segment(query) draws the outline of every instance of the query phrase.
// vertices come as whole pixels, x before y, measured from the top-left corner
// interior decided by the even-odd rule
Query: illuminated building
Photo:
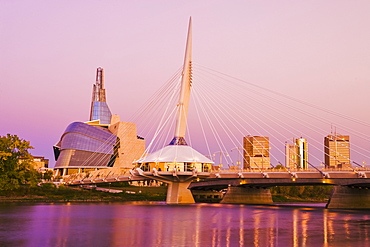
[[[269,138],[267,137],[253,136],[248,136],[243,138],[243,145],[244,153],[243,151],[244,159],[244,166],[243,164],[244,169],[253,168],[257,168],[261,169],[264,168],[268,168],[270,167],[269,144]]]
[[[297,157],[298,159],[297,152],[297,148],[295,143],[293,144],[286,143],[285,146],[285,166],[288,168],[294,169],[297,168],[298,164]]]
[[[110,110],[106,102],[106,95],[104,87],[104,79],[103,68],[97,68],[96,82],[93,86],[93,91],[90,115],[90,121],[84,122],[76,122],[72,123],[67,127],[60,140],[54,147],[54,152],[56,163],[54,168],[57,175],[66,175],[110,167],[132,168],[132,162],[140,157],[143,153],[145,149],[145,140],[137,135],[136,124],[127,122],[122,122],[118,115],[112,115]]]
[[[292,139],[294,140],[294,144],[290,144],[286,143],[285,146],[285,163],[286,167],[296,169],[307,169],[308,167],[308,147],[307,140],[302,138],[297,138],[299,139]]]
[[[339,135],[335,133],[324,138],[324,150],[325,166],[328,168],[336,168],[336,167],[340,168],[344,165],[350,165],[350,147],[349,136],[347,135]]]

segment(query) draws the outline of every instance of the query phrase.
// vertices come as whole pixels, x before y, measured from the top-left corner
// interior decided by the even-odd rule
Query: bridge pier
[[[271,204],[273,203],[271,194],[269,189],[250,187],[239,187],[229,186],[227,191],[222,200],[220,203],[237,204]]]
[[[189,186],[192,181],[182,182],[172,182],[166,181],[168,184],[167,194],[166,201],[167,204],[188,204],[195,203],[195,201],[192,194],[190,189],[188,189]]]
[[[168,184],[166,200],[166,204],[187,204],[196,203],[189,187],[192,181],[197,178],[197,174],[196,170],[189,172],[179,172],[175,170],[171,171],[158,171],[154,169],[150,172],[145,172],[138,168],[132,173],[138,176],[163,182]],[[208,177],[209,173],[202,176]]]
[[[334,186],[331,196],[325,208],[340,209],[370,209],[370,189],[366,188],[353,187],[343,186]]]

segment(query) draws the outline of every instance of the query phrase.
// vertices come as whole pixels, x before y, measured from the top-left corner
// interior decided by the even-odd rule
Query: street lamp
[[[236,149],[238,154],[238,158],[236,163],[238,167],[239,166],[241,165],[240,157],[241,153],[241,152],[239,151],[244,149],[241,147],[235,147],[231,149],[231,152]]]
[[[213,155],[215,158],[215,155],[219,153],[220,154],[219,159],[219,165],[221,169],[222,166],[222,157],[223,155],[228,156],[229,156],[227,152],[219,151],[215,152]]]

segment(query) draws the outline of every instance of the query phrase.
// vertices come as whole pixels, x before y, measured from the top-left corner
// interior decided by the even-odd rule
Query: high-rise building
[[[285,146],[285,163],[286,167],[290,168],[299,169],[307,169],[308,167],[308,147],[307,140],[302,138],[297,138],[299,139],[293,139],[294,143],[295,144],[290,144],[286,143]]]
[[[103,68],[97,68],[96,82],[93,86],[93,93],[90,114],[90,121],[84,122],[76,122],[72,123],[67,127],[60,140],[54,147],[54,152],[56,163],[54,169],[56,169],[58,175],[66,175],[110,167],[133,168],[132,162],[140,158],[145,149],[145,140],[137,135],[136,124],[127,122],[122,122],[118,115],[112,115],[110,110],[106,102],[106,96],[104,86],[104,79]]]
[[[298,163],[297,158],[298,160],[297,152],[297,148],[295,143],[293,144],[286,143],[285,146],[285,166],[288,168],[295,169],[298,167]]]
[[[253,168],[261,169],[270,167],[269,144],[269,138],[267,137],[253,136],[247,136],[243,138],[243,151],[244,149],[243,155],[244,159],[243,160],[243,165],[244,169]]]
[[[324,138],[324,154],[325,166],[328,168],[336,168],[336,167],[340,168],[344,165],[350,165],[350,147],[349,136],[347,135],[339,135],[336,133],[332,134],[331,134]]]

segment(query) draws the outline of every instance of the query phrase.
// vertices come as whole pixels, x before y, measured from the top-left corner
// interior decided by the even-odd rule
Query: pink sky
[[[182,64],[185,45],[186,32],[189,16],[193,17],[193,58],[194,62],[260,85],[282,93],[287,94],[370,123],[370,31],[370,1],[214,1],[45,1],[10,1],[2,0],[0,11],[0,66],[1,80],[0,115],[0,135],[15,134],[31,142],[35,148],[31,154],[44,156],[54,163],[52,148],[70,122],[88,120],[92,86],[94,82],[96,67],[104,67],[108,102],[113,114],[119,114],[123,121],[128,119],[154,91],[158,89]]]

